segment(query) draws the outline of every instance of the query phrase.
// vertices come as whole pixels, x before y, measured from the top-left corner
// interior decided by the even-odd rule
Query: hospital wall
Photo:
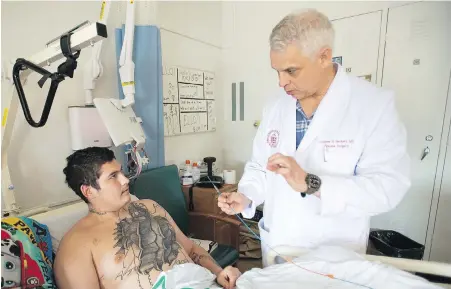
[[[172,164],[181,165],[186,159],[195,160],[201,160],[205,157],[210,156],[216,157],[218,167],[222,167],[223,160],[222,129],[223,123],[222,66],[221,58],[222,54],[221,44],[222,14],[222,6],[220,2],[188,2],[163,1],[158,3],[158,10],[157,21],[161,31],[163,64],[172,65],[214,72],[216,77],[215,86],[215,101],[217,120],[216,132],[209,132],[165,137],[165,150],[166,164]]]
[[[20,107],[17,115],[8,158],[11,171],[11,177],[15,187],[17,201],[22,209],[26,209],[80,199],[65,185],[62,170],[65,165],[65,159],[71,152],[68,122],[68,106],[84,104],[83,77],[83,68],[91,53],[87,48],[81,52],[74,79],[68,79],[60,84],[47,124],[41,128],[33,128],[27,124]],[[158,24],[161,28],[162,54],[163,62],[187,67],[215,71],[220,78],[221,37],[221,18],[222,8],[220,3],[194,2],[186,3],[176,2],[136,1],[136,25],[149,25]],[[6,60],[29,56],[43,49],[46,42],[66,31],[85,20],[93,21],[98,19],[101,1],[22,1],[10,2],[2,1],[2,34],[1,53],[4,76],[8,75],[5,64]],[[165,138],[165,158],[167,163],[179,164],[186,159],[199,159],[208,155],[215,156],[222,160],[221,130],[222,122],[221,84],[217,83],[217,102],[218,117],[217,132],[187,135]],[[111,6],[108,22],[108,38],[103,45],[101,58],[105,73],[96,85],[94,97],[118,97],[117,84],[117,73],[114,29],[124,23],[126,7],[126,1],[114,1]],[[33,118],[38,119],[42,110],[49,86],[48,81],[41,91],[37,85],[38,78],[35,74],[28,79],[28,85],[24,88]],[[9,91],[12,87],[2,76],[2,109],[9,104]],[[58,65],[52,65],[48,70],[55,71]],[[115,156],[122,158],[119,149]]]

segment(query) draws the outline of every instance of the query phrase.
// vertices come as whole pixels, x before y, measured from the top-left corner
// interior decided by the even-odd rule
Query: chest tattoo
[[[141,274],[147,274],[153,270],[163,271],[163,264],[171,264],[177,258],[180,246],[176,241],[176,235],[174,230],[166,218],[161,216],[152,215],[149,211],[146,206],[140,203],[131,203],[128,207],[130,217],[120,220],[117,224],[114,234],[116,243],[113,247],[118,248],[116,255],[127,255],[131,252],[139,263],[134,266],[137,272]]]

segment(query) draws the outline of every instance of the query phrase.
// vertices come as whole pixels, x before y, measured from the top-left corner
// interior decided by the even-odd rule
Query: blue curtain
[[[137,116],[141,117],[143,122],[142,126],[146,137],[145,150],[150,160],[149,169],[160,167],[165,165],[164,152],[164,134],[163,111],[162,80],[162,62],[161,49],[160,30],[155,26],[135,26],[134,38],[133,59],[135,66],[135,103],[133,108]],[[120,29],[116,29],[116,47],[117,67],[119,67],[119,58],[125,32],[125,25]],[[119,76],[118,72],[118,86],[120,99],[124,98]],[[126,163],[123,167],[126,168]]]

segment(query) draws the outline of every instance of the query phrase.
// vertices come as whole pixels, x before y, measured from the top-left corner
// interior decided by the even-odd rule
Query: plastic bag
[[[373,247],[384,256],[412,259],[421,260],[423,256],[424,252],[424,246],[414,241],[398,232],[390,230],[372,230],[369,237]]]

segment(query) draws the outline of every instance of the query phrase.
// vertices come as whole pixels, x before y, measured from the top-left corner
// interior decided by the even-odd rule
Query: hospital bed
[[[451,264],[427,261],[415,260],[382,256],[362,254],[365,260],[378,262],[412,273],[420,273],[443,277],[448,279],[451,278]],[[277,246],[268,251],[265,262],[269,266],[284,263],[298,257],[310,252],[309,249],[287,246]],[[436,284],[444,288],[451,288],[451,283],[447,281],[447,284],[438,283]]]
[[[84,202],[80,202],[74,204],[43,213],[28,216],[48,226],[51,236],[53,249],[56,253],[60,242],[65,233],[80,219],[88,213],[88,208]],[[436,275],[451,278],[451,264],[445,264],[434,262],[404,259],[370,255],[362,255],[366,260],[379,262],[409,272],[422,273]],[[266,259],[264,260],[268,267],[273,267],[272,265],[280,264],[293,259],[308,254],[311,250],[286,246],[278,246],[273,248],[276,251],[268,250]],[[437,283],[436,285],[446,288],[451,288],[451,284],[447,284]],[[132,196],[134,200],[137,197]]]

